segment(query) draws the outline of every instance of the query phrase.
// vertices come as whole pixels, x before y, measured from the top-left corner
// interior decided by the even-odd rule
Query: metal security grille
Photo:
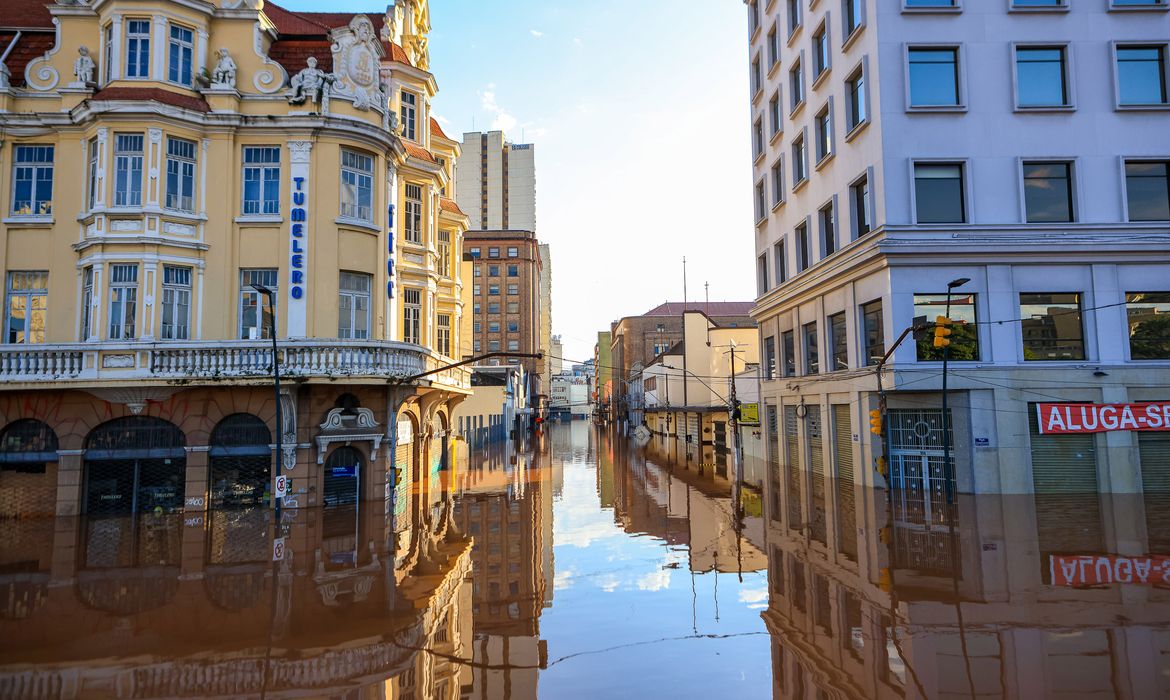
[[[1147,552],[1161,554],[1170,553],[1170,433],[1141,433],[1138,438],[1148,542]]]
[[[893,516],[895,527],[895,562],[898,567],[933,573],[949,573],[952,567],[948,523],[946,470],[943,455],[943,413],[937,409],[890,409],[887,413],[887,426],[890,438],[890,486],[893,493]]]
[[[182,510],[185,484],[186,453],[184,449],[185,438],[175,425],[160,419],[143,416],[132,416],[107,422],[94,429],[87,438],[85,456],[85,496],[86,513],[92,515],[111,515],[148,512],[157,513]]]
[[[48,472],[47,465],[58,461],[58,440],[53,430],[45,423],[32,419],[23,419],[12,422],[0,432],[0,518],[53,515],[57,496],[55,478]]]
[[[209,456],[210,476],[210,507],[217,508],[259,506],[269,503],[271,493],[270,477],[272,461],[271,432],[263,421],[250,414],[240,413],[227,416],[217,424],[211,435]]]
[[[1098,492],[1096,438],[1095,434],[1039,435],[1037,411],[1034,404],[1029,404],[1028,420],[1039,545],[1041,552],[1098,553],[1104,550],[1104,529]]]
[[[802,508],[803,496],[801,488],[801,481],[799,451],[799,432],[796,406],[784,406],[784,437],[786,445],[787,468],[786,473],[786,494],[788,509],[788,527],[792,529],[802,529]]]
[[[817,405],[807,406],[806,422],[809,451],[810,486],[811,506],[809,518],[810,535],[812,539],[823,544],[827,543],[827,530],[825,500],[825,476],[823,452],[823,425],[821,415],[821,407]]]
[[[358,494],[361,466],[364,460],[360,452],[351,447],[340,447],[330,454],[324,469],[324,506],[329,507],[355,504],[360,499]]]
[[[832,405],[832,409],[834,447],[837,476],[836,481],[838,520],[838,550],[852,560],[857,560],[857,530],[854,473],[850,405]]]
[[[773,405],[766,405],[767,448],[770,482],[769,491],[771,495],[770,508],[770,515],[773,520],[780,521],[782,517],[782,508],[780,494],[781,472],[780,468],[779,439],[779,420],[777,407]]]

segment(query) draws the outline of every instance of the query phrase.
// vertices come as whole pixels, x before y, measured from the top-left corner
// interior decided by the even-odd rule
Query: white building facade
[[[893,350],[880,379],[887,393],[885,420],[890,485],[926,500],[925,515],[946,490],[942,445],[942,358],[930,342],[931,327],[898,341],[907,328],[932,324],[944,311],[948,283],[968,279],[954,290],[950,316],[968,322],[954,333],[948,376],[957,491],[1021,493],[1152,492],[1170,473],[1170,433],[1125,431],[1042,436],[1035,420],[1037,403],[1129,403],[1170,399],[1170,105],[1167,70],[1170,6],[1163,0],[893,0],[754,0],[748,3],[756,256],[762,372],[761,420],[770,455],[771,517],[814,526],[840,498],[826,493],[825,478],[878,486],[887,484],[875,467],[883,445],[869,432],[868,411],[879,407],[877,363]]]

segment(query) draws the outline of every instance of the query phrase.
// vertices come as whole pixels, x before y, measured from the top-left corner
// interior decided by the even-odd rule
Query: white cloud
[[[564,590],[570,588],[574,581],[574,572],[571,568],[557,572],[554,578],[554,590]]]
[[[582,40],[578,37],[574,37],[572,40],[572,44],[575,46],[579,47],[583,45],[583,44]]]
[[[740,589],[738,593],[738,600],[749,608],[754,609],[762,609],[767,607],[768,593],[766,587],[752,588],[745,587]]]
[[[494,90],[495,84],[489,83],[486,90],[479,92],[481,100],[481,108],[485,111],[495,115],[490,127],[493,130],[499,130],[508,131],[517,125],[518,120],[501,107],[497,102]]]
[[[432,115],[440,124],[445,126],[451,124],[450,120],[441,115],[436,113],[432,113]]]
[[[658,591],[666,589],[670,587],[671,571],[668,569],[660,569],[641,576],[636,581],[637,589],[645,591]]]
[[[544,34],[544,32],[534,29],[529,29],[530,33],[533,37],[537,38],[541,38]]]
[[[608,574],[597,579],[596,583],[600,589],[605,592],[610,593],[616,590],[620,584],[620,580],[616,575]]]

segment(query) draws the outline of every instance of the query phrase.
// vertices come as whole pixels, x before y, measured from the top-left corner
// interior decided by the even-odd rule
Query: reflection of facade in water
[[[551,606],[553,593],[552,488],[548,454],[539,442],[512,450],[494,449],[475,454],[457,477],[457,495],[454,502],[454,519],[461,531],[472,537],[472,602],[474,638],[470,655],[476,664],[514,667],[505,671],[473,667],[472,696],[476,698],[537,698],[537,676],[547,654],[544,641],[540,639],[539,619],[544,607]]]
[[[828,545],[815,541],[806,530],[790,529],[782,518],[768,522],[770,607],[763,615],[773,639],[774,698],[835,697],[1161,697],[1170,691],[1170,595],[1156,570],[1139,575],[1147,553],[1165,552],[1166,525],[1144,517],[1140,495],[1087,495],[1080,503],[1064,502],[1060,511],[1049,510],[1040,495],[961,496],[958,503],[958,578],[950,576],[950,547],[906,544],[897,524],[887,532],[887,492],[857,489],[860,522],[838,520],[839,506],[828,502]],[[859,540],[856,553],[840,551],[840,532],[855,527]],[[948,541],[948,528],[936,525],[921,528],[937,540]],[[1070,554],[1092,555],[1079,570]],[[1069,514],[1105,514],[1103,523]],[[1127,581],[1088,588],[1104,579]]]
[[[81,519],[65,518],[16,521],[5,526],[0,539],[0,696],[7,698],[56,698],[116,694],[135,697],[236,697],[266,692],[275,697],[361,692],[362,698],[456,698],[471,676],[450,658],[468,656],[471,630],[468,583],[471,565],[468,541],[452,524],[448,499],[435,516],[412,520],[407,551],[399,551],[391,514],[356,508],[285,510],[287,553],[277,565],[271,564],[271,510],[259,508],[216,513],[211,517],[168,514]]]

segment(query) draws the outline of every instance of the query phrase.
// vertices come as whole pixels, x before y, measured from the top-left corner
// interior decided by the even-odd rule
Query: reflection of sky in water
[[[613,510],[599,508],[595,464],[576,461],[564,465],[563,490],[554,505],[555,603],[541,615],[541,637],[547,641],[549,663],[564,659],[540,674],[540,697],[558,698],[595,697],[696,697],[719,691],[739,693],[739,697],[767,697],[772,690],[769,642],[760,614],[767,601],[766,571],[743,574],[742,584],[735,573],[690,574],[687,547],[670,545],[653,536],[627,534],[614,520]],[[678,639],[697,634],[702,635],[746,635],[727,638]],[[692,499],[707,498],[692,489]]]

